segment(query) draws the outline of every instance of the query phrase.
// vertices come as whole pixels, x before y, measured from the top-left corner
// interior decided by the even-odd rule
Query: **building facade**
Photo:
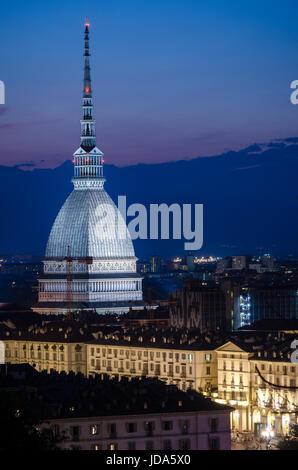
[[[121,450],[179,450],[183,451],[192,450],[230,450],[230,424],[229,411],[225,410],[195,411],[188,412],[184,411],[170,412],[165,411],[161,413],[143,414],[141,412],[129,415],[56,419],[50,421],[50,425],[67,437],[59,446],[66,450],[108,450],[112,451]]]
[[[81,142],[73,157],[74,171],[74,189],[62,207],[54,223],[48,240],[43,268],[43,274],[39,280],[39,301],[34,310],[41,313],[65,313],[75,310],[93,309],[100,313],[125,313],[131,308],[142,306],[142,278],[136,271],[136,259],[131,238],[122,215],[104,188],[105,179],[103,173],[104,158],[96,143],[90,71],[89,32],[89,24],[86,22],[85,29],[83,108],[83,118],[81,122]]]
[[[210,286],[205,282],[201,282],[195,279],[186,279],[183,288],[176,291],[172,292],[170,300],[170,321],[172,326],[183,328],[198,328],[202,331],[209,330],[226,330],[231,328],[231,319],[226,314],[226,302],[225,295],[219,286],[214,285]]]
[[[267,351],[261,350],[254,352],[250,349],[230,341],[217,349],[218,361],[218,403],[229,404],[236,409],[232,414],[232,429],[240,432],[247,431],[259,436],[268,426],[272,429],[275,435],[288,435],[290,426],[298,424],[298,365],[290,361],[291,354],[289,350],[285,352],[278,350]]]
[[[118,345],[108,341],[81,342],[28,340],[4,340],[5,350],[5,363],[20,364],[26,363],[35,367],[37,371],[75,372],[79,372],[86,376],[93,376],[97,374],[104,374],[114,377],[155,377],[168,384],[173,384],[184,391],[190,388],[210,395],[217,387],[217,360],[215,351],[205,350],[171,348],[167,347],[148,347],[148,345],[131,345],[128,341]]]
[[[107,374],[113,377],[117,376],[136,377],[144,376],[149,377],[156,377],[160,380],[168,384],[174,384],[180,389],[184,391],[190,388],[204,393],[210,395],[217,387],[217,359],[214,351],[206,350],[199,350],[190,347],[176,348],[158,346],[154,347],[154,343],[142,345],[142,340],[139,345],[132,344],[128,341],[118,345],[112,342],[97,341],[87,345],[87,375],[92,376],[95,374]]]

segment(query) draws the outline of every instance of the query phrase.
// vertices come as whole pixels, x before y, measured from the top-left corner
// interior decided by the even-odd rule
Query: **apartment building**
[[[198,350],[196,346],[186,345],[174,348],[167,344],[163,346],[149,342],[144,344],[141,339],[139,345],[130,341],[120,341],[120,344],[114,344],[116,342],[96,340],[87,345],[87,375],[92,375],[100,373],[108,374],[113,377],[118,376],[136,377],[140,376],[155,377],[168,384],[174,384],[182,390],[186,390],[189,388],[209,394],[217,388],[217,360],[215,352],[209,349]]]
[[[145,409],[134,409],[123,415],[101,416],[74,418],[65,418],[50,420],[50,426],[54,427],[56,432],[67,437],[60,445],[61,448],[68,450],[178,450],[186,451],[191,450],[230,450],[230,421],[228,409],[218,410],[198,410],[194,408],[191,412],[179,411],[179,405],[177,401],[177,412],[169,412],[165,409],[161,412],[152,412],[149,417]]]
[[[175,384],[182,390],[193,389],[209,395],[217,388],[217,360],[215,349],[220,343],[218,338],[206,335],[200,335],[197,331],[191,334],[174,328],[169,329],[143,328],[128,330],[110,328],[89,330],[81,325],[73,326],[49,323],[45,328],[39,327],[16,331],[7,328],[0,336],[5,346],[5,359],[7,363],[18,364],[27,363],[35,366],[37,371],[80,372],[86,376],[93,376],[97,374],[107,374],[113,377],[117,376],[138,377],[142,376],[157,377],[168,384]]]
[[[167,386],[156,379],[144,378],[114,378],[98,375],[93,378],[84,379],[74,383],[75,389],[71,407],[64,407],[61,411],[60,416],[49,420],[49,424],[59,436],[65,436],[60,445],[63,449],[86,450],[197,450],[225,450],[230,449],[230,414],[233,408],[218,404],[194,391],[183,392],[175,386]],[[85,381],[88,385],[89,393],[84,386]]]
[[[291,339],[275,344],[273,340],[271,345],[257,345],[253,343],[249,343],[230,341],[220,347],[216,351],[218,358],[218,396],[215,401],[224,404],[230,404],[236,409],[232,414],[231,428],[238,431],[249,431],[258,435],[269,426],[273,431],[275,435],[288,435],[290,426],[298,424],[298,365],[291,362]]]

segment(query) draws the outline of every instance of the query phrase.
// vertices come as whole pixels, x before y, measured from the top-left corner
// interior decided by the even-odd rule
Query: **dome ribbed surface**
[[[110,197],[104,189],[96,190],[85,189],[83,190],[74,190],[68,197],[57,216],[52,228],[48,241],[46,251],[46,257],[51,258],[65,258],[68,254],[68,246],[70,246],[70,255],[74,258],[89,257],[106,259],[113,258],[134,258],[135,256],[133,245],[122,215]]]

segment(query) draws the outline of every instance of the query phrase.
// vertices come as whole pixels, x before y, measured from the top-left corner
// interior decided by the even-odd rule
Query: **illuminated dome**
[[[34,309],[38,312],[46,314],[67,314],[78,311],[90,310],[105,314],[106,313],[120,314],[144,306],[142,291],[142,277],[137,273],[135,253],[128,229],[120,212],[104,188],[103,166],[104,162],[103,153],[97,146],[96,141],[90,70],[89,33],[89,24],[86,22],[84,37],[84,82],[82,106],[84,115],[81,124],[80,146],[73,155],[74,173],[73,182],[74,188],[57,215],[48,239],[43,267],[43,272],[39,279],[38,303]]]
[[[81,190],[75,189],[66,200],[54,222],[48,241],[46,251],[46,258],[55,258],[60,259],[70,255],[74,258],[79,258],[90,257],[97,259],[134,258],[135,256],[133,245],[122,215],[110,197],[104,189],[87,189]]]

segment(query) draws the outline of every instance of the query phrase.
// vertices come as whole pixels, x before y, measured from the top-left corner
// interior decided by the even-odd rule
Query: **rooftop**
[[[192,390],[183,392],[173,385],[166,385],[156,379],[135,378],[129,381],[126,377],[119,378],[110,378],[105,375],[99,375],[94,378],[86,378],[79,374],[69,374],[53,372],[51,374],[39,373],[25,364],[22,374],[22,365],[16,366],[12,365],[6,366],[0,365],[0,393],[9,389],[24,393],[24,386],[29,387],[31,400],[37,399],[42,409],[42,415],[46,418],[73,418],[93,416],[110,416],[144,414],[188,412],[196,411],[209,412],[215,412],[232,411],[232,408],[218,404]]]

